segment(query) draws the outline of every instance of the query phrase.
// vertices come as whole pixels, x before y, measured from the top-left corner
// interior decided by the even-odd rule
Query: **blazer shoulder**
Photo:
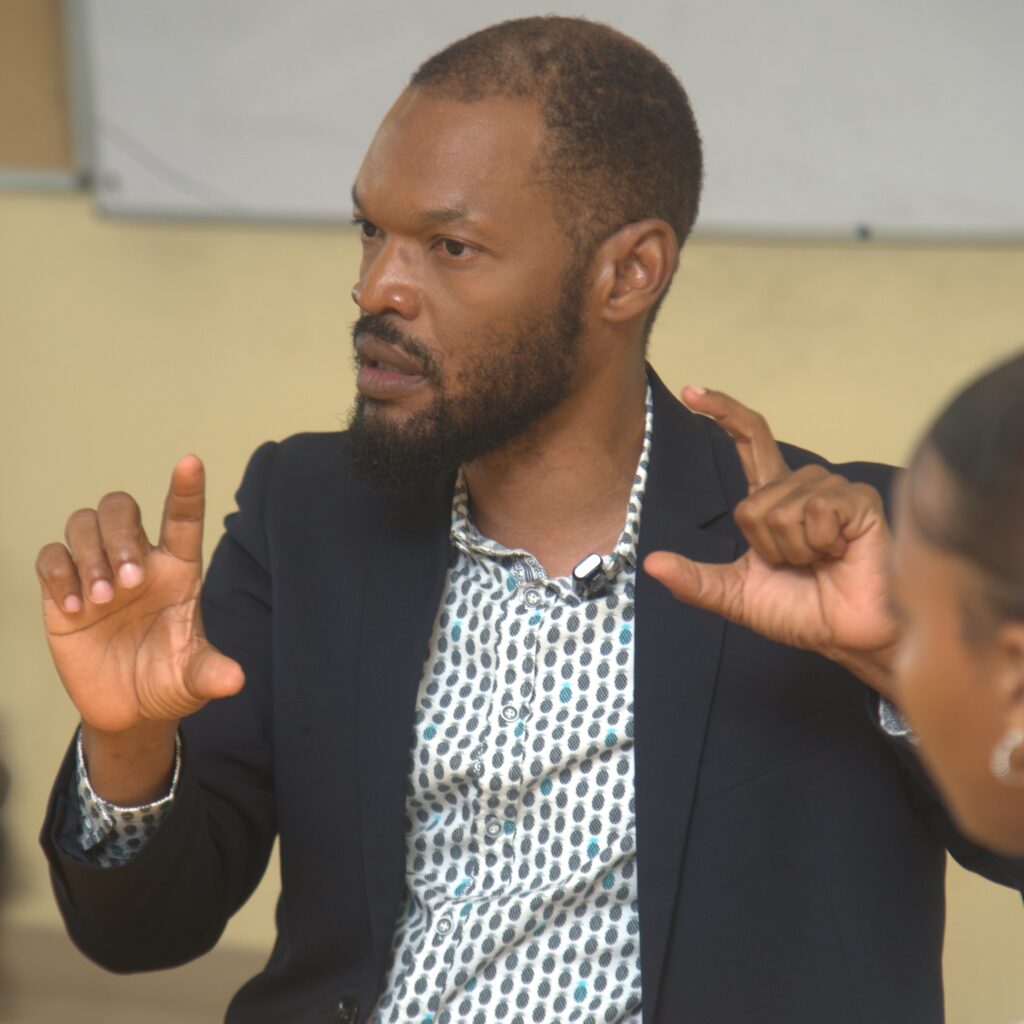
[[[864,482],[876,486],[888,486],[894,476],[900,471],[900,467],[888,464],[866,460],[835,462],[818,453],[781,440],[778,444],[787,465],[792,469],[798,469],[808,465],[817,465],[857,482]],[[726,469],[727,473],[742,472],[733,439],[717,423],[705,417],[700,417],[699,422],[709,439],[719,466]]]
[[[251,489],[258,489],[270,498],[283,490],[295,493],[296,489],[303,493],[310,489],[320,492],[325,488],[359,487],[349,475],[344,431],[299,433],[283,439],[264,442],[251,455],[245,470],[239,494],[240,498]]]
[[[237,511],[228,516],[226,523],[230,531],[241,520],[261,523],[264,530],[277,534],[278,530],[308,532],[377,514],[383,497],[352,478],[349,472],[343,432],[298,433],[279,441],[268,441],[259,446],[250,457],[236,494]]]
[[[893,484],[901,469],[891,465],[869,461],[833,462],[819,453],[785,442],[779,442],[779,448],[787,465],[794,470],[810,465],[818,465],[853,482],[868,484],[879,492],[889,513]],[[742,500],[747,495],[747,486],[734,441],[718,424],[708,418],[700,417],[700,428],[707,436],[730,508]]]

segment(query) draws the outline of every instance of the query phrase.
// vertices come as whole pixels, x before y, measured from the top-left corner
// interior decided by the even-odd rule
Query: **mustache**
[[[428,378],[437,379],[438,366],[431,352],[418,340],[405,334],[388,318],[371,314],[362,314],[352,326],[353,346],[361,335],[371,336],[395,347],[418,363]]]

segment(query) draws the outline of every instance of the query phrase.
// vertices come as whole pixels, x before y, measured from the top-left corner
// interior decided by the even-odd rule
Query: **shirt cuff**
[[[175,765],[169,793],[158,801],[134,807],[119,806],[103,799],[95,793],[87,773],[82,746],[81,729],[76,740],[77,771],[76,777],[79,817],[78,844],[97,866],[112,867],[125,864],[135,856],[155,833],[160,823],[169,812],[176,792],[181,766],[181,735],[175,735]]]
[[[882,729],[890,736],[904,739],[917,746],[918,740],[912,728],[895,705],[882,697],[879,702],[879,723]]]

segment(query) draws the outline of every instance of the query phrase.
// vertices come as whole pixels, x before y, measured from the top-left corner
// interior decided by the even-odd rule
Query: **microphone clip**
[[[584,598],[591,598],[603,590],[607,582],[604,566],[601,556],[596,553],[591,553],[583,558],[572,570],[573,587],[577,594]]]

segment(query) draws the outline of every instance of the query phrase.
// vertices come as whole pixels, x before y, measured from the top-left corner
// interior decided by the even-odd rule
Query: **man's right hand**
[[[65,533],[67,545],[53,543],[42,548],[35,564],[42,589],[44,623],[53,660],[64,685],[83,720],[83,743],[94,788],[109,801],[125,804],[155,799],[169,774],[177,722],[213,699],[238,693],[245,679],[239,665],[213,648],[203,634],[199,603],[202,578],[201,553],[204,507],[204,470],[199,458],[185,455],[174,467],[157,545],[148,542],[136,502],[126,493],[105,495],[96,509],[77,510],[68,520]]]

